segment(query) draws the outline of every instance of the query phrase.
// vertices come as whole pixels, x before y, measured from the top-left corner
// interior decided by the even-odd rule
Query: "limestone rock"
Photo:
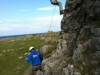
[[[61,29],[59,38],[59,42],[57,46],[57,48],[53,54],[52,52],[52,56],[47,59],[46,58],[43,62],[44,66],[42,67],[43,69],[43,71],[38,72],[41,73],[36,75],[100,75],[100,40],[100,0],[67,0],[65,6],[64,14],[62,19],[61,22]],[[47,42],[46,40],[47,44],[49,42],[49,38]]]

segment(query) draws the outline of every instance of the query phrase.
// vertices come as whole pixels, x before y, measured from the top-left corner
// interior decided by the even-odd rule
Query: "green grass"
[[[42,38],[40,37],[46,37],[44,38],[51,37],[57,39],[58,39],[59,35],[58,31],[57,33],[49,33],[52,35],[46,34],[40,35],[36,35],[34,36],[33,34],[33,37],[27,38],[28,37],[23,37],[18,40],[18,38],[13,38],[14,41],[10,41],[13,39],[2,40],[2,42],[0,42],[0,54],[4,55],[2,56],[0,56],[0,75],[23,75],[24,71],[31,65],[31,63],[27,64],[25,60],[27,58],[27,54],[25,57],[24,53],[28,53],[29,52],[28,50],[30,46],[34,46],[35,48],[39,50],[44,44],[45,46],[45,41],[40,39]],[[49,43],[50,45],[54,45],[53,46],[52,50],[50,50],[49,50],[48,54],[50,54],[54,48],[55,50],[57,43],[58,42],[53,42],[55,43]],[[19,57],[22,56],[23,58],[19,60]]]

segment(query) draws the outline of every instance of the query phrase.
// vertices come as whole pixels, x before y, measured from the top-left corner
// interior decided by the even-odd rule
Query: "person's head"
[[[32,46],[30,47],[29,48],[30,53],[33,49],[34,51],[34,47]]]

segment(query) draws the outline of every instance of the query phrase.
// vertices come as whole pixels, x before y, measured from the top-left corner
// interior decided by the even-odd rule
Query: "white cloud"
[[[50,6],[46,7],[39,8],[36,10],[48,11],[55,10],[53,9],[59,10],[59,6],[55,6],[53,7]],[[62,8],[65,9],[65,7]]]
[[[42,7],[44,8],[39,8],[36,10],[45,10],[50,11],[48,10],[53,10],[53,8],[51,7]]]
[[[1,21],[0,21],[1,24],[3,22]]]
[[[63,16],[53,16],[53,18],[52,20],[52,16],[47,16],[49,17],[40,17],[33,19],[29,20],[32,21],[29,23],[32,23],[33,21],[34,25],[36,25],[41,29],[42,28],[43,29],[47,29],[48,30],[50,26],[51,23],[52,26],[53,27],[57,26],[58,28],[56,30],[59,28],[60,28],[60,24],[62,17]],[[51,22],[51,20],[52,21],[52,25]]]
[[[0,36],[7,35],[14,35],[23,34],[36,33],[40,33],[47,32],[49,29],[50,25],[51,23],[51,25],[51,29],[50,30],[55,31],[59,31],[61,26],[60,25],[60,21],[61,23],[62,16],[54,16],[53,19],[53,21],[52,18],[52,16],[48,16],[46,17],[41,17],[30,19],[27,20],[22,22],[18,21],[8,20],[1,23],[0,24]],[[51,20],[52,20],[52,25],[51,22]]]
[[[6,22],[18,22],[18,20],[6,20]]]
[[[51,7],[50,6],[46,7],[39,8],[36,10],[42,10],[47,11],[54,10],[55,8],[55,7]],[[56,11],[57,9],[58,11],[58,7],[56,7]]]
[[[11,29],[8,27],[2,27],[1,29],[0,27],[0,31],[9,31]]]

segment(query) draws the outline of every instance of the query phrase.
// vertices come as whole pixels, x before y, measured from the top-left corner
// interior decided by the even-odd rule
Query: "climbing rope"
[[[53,13],[50,24],[48,32],[49,31],[50,31],[53,19],[53,17],[55,12],[56,4],[53,12]],[[47,38],[48,33],[47,31],[46,38]]]
[[[54,13],[55,13],[56,5],[55,6],[53,13],[50,24],[49,31],[50,31],[53,19]]]

